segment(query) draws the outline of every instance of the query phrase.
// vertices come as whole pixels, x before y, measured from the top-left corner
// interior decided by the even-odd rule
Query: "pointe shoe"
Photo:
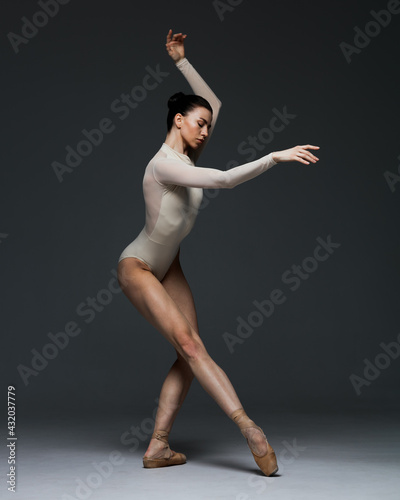
[[[276,456],[274,450],[268,441],[265,435],[260,427],[256,426],[254,426],[262,432],[267,442],[268,449],[266,454],[261,456],[254,453],[250,447],[247,437],[245,436],[249,447],[254,459],[258,466],[266,476],[270,476],[278,472],[279,468],[277,462]]]
[[[236,422],[239,427],[243,436],[245,437],[248,445],[255,461],[258,466],[261,470],[266,476],[270,476],[278,472],[279,468],[277,464],[276,456],[274,450],[268,441],[262,429],[253,422],[247,415],[244,410],[245,409],[240,408],[231,414],[231,418]],[[255,428],[259,430],[263,435],[267,443],[268,447],[266,454],[262,455],[263,456],[254,453],[250,446],[249,441],[243,430],[249,428]],[[246,417],[240,422],[235,420],[240,420],[241,415]]]
[[[178,453],[171,450],[173,454],[168,458],[159,458],[143,457],[143,466],[146,468],[155,468],[168,466],[175,465],[180,465],[186,463],[186,456],[182,453]],[[153,432],[152,437],[164,442],[167,446],[164,447],[169,449],[168,440],[168,436],[169,432],[160,430]]]

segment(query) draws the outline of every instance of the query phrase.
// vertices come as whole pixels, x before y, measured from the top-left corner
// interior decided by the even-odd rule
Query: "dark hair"
[[[172,127],[173,121],[176,114],[179,113],[184,116],[193,109],[197,107],[203,107],[207,109],[212,113],[213,113],[212,107],[207,100],[200,96],[192,94],[185,94],[182,92],[178,92],[170,97],[168,101],[168,106],[169,110],[167,118],[167,128],[169,132]]]

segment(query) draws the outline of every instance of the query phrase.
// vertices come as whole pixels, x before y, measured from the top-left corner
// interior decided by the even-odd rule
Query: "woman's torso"
[[[154,172],[154,163],[161,158],[169,157],[187,164],[187,168],[194,166],[192,161],[187,156],[177,152],[166,144],[163,143],[162,147],[150,161],[146,168],[143,179],[143,191],[146,211],[145,230],[149,238],[158,243],[169,246],[177,246],[182,240],[191,230],[194,224],[203,195],[203,188],[198,188],[174,185],[162,185],[155,179]]]
[[[143,261],[149,266],[156,277],[161,281],[175,257],[181,242],[190,232],[194,224],[203,196],[203,188],[182,186],[171,184],[165,185],[158,182],[154,175],[154,163],[163,158],[170,158],[185,163],[188,168],[192,168],[194,164],[189,157],[177,152],[166,144],[164,142],[162,146],[146,167],[143,179],[143,192],[145,203],[145,225],[137,237],[123,250],[118,261],[128,257],[136,257]]]

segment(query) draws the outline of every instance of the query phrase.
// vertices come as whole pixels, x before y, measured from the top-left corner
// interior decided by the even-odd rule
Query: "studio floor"
[[[217,408],[207,408],[204,415],[188,410],[181,410],[170,436],[171,449],[185,453],[187,457],[187,464],[156,469],[144,469],[141,461],[152,431],[152,420],[141,413],[136,414],[77,418],[38,418],[18,424],[16,452],[16,493],[7,492],[6,477],[9,467],[6,460],[1,460],[1,498],[32,500],[68,500],[89,498],[93,500],[212,499],[249,500],[265,498],[274,499],[359,499],[400,500],[400,415],[399,411],[381,412],[362,411],[342,413],[277,413],[271,414],[247,412],[263,429],[276,452],[280,469],[276,476],[267,478],[259,470],[238,428]]]

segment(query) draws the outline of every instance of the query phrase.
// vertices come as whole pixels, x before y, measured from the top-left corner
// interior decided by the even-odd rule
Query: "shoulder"
[[[160,148],[149,161],[147,165],[146,170],[152,169],[154,166],[158,161],[163,159],[166,158],[166,155],[161,148]]]

